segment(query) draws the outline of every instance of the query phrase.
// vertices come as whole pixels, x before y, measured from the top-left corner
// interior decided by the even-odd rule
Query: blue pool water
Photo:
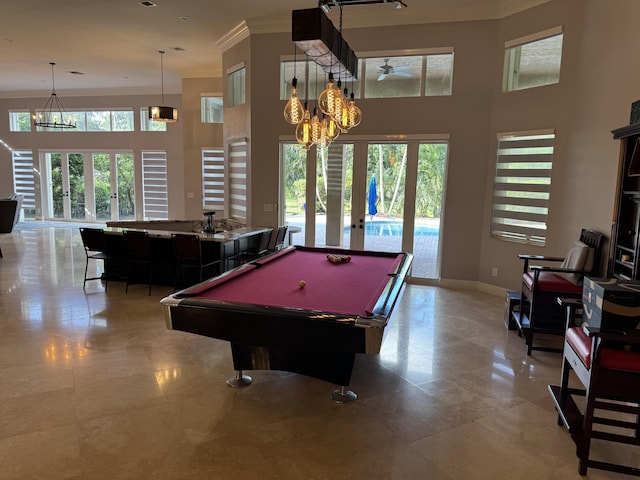
[[[387,221],[377,221],[373,222],[365,222],[365,235],[374,235],[381,236],[385,235],[390,236],[402,236],[403,225],[399,222]],[[439,228],[422,225],[416,225],[414,229],[414,234],[417,236],[425,236],[429,235],[433,236],[439,234]],[[345,234],[348,229],[350,227],[345,227]]]

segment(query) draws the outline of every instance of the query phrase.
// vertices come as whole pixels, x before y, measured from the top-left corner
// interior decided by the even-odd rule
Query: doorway
[[[134,158],[132,152],[73,152],[45,152],[40,156],[44,165],[43,206],[44,218],[48,220],[95,222],[101,223],[112,220],[126,220],[135,218]]]
[[[395,142],[358,139],[352,142],[336,142],[326,149],[311,149],[307,152],[296,144],[282,144],[282,218],[294,231],[292,238],[294,244],[385,251],[405,251],[414,253],[414,262],[411,276],[415,278],[439,278],[441,242],[440,230],[444,207],[445,178],[448,149],[447,139],[432,140],[415,138],[404,142]]]

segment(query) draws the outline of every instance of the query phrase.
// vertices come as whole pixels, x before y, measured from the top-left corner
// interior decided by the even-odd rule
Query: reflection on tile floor
[[[107,293],[99,281],[90,282],[84,293],[82,283],[85,260],[77,228],[43,228],[0,235],[3,257],[0,268],[0,479],[343,479],[579,479],[572,440],[558,425],[546,386],[559,380],[560,355],[541,352],[527,358],[522,340],[503,326],[503,299],[478,292],[408,285],[392,318],[380,356],[358,356],[351,386],[360,396],[356,403],[338,406],[327,397],[334,387],[323,381],[284,372],[253,372],[254,384],[238,390],[227,387],[224,380],[233,372],[228,343],[165,329],[159,302],[171,289],[156,286],[149,297],[145,286],[133,286],[126,295],[123,283],[111,282]],[[622,476],[590,469],[589,479],[618,478]],[[631,451],[631,458],[640,464],[639,452]]]

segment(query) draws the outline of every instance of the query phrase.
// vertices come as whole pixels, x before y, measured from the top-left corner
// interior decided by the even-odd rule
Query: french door
[[[92,154],[95,215],[96,220],[103,222],[111,220],[130,220],[135,218],[134,162],[132,153],[104,153],[96,152]]]
[[[46,177],[45,183],[46,189],[46,201],[45,217],[49,219],[62,220],[86,220],[85,201],[85,189],[84,158],[82,153],[74,152],[51,152],[44,154],[46,165],[45,173]]]
[[[44,193],[44,219],[55,220],[94,222],[105,222],[111,220],[135,218],[134,165],[132,152],[44,152],[41,157],[44,167],[45,177],[42,189]]]
[[[447,152],[447,139],[435,141],[414,140],[403,142],[358,140],[348,143],[336,142],[326,149],[306,152],[297,145],[282,144],[283,199],[280,203],[285,206],[282,219],[294,230],[293,241],[298,244],[384,251],[406,251],[414,253],[414,264],[412,276],[423,278],[439,278],[440,233]]]

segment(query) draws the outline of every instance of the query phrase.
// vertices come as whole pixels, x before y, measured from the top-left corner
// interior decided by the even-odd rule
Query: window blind
[[[492,235],[506,240],[543,246],[546,241],[547,219],[549,204],[555,133],[543,133],[534,135],[518,134],[498,135],[496,171],[494,183],[492,224]]]

